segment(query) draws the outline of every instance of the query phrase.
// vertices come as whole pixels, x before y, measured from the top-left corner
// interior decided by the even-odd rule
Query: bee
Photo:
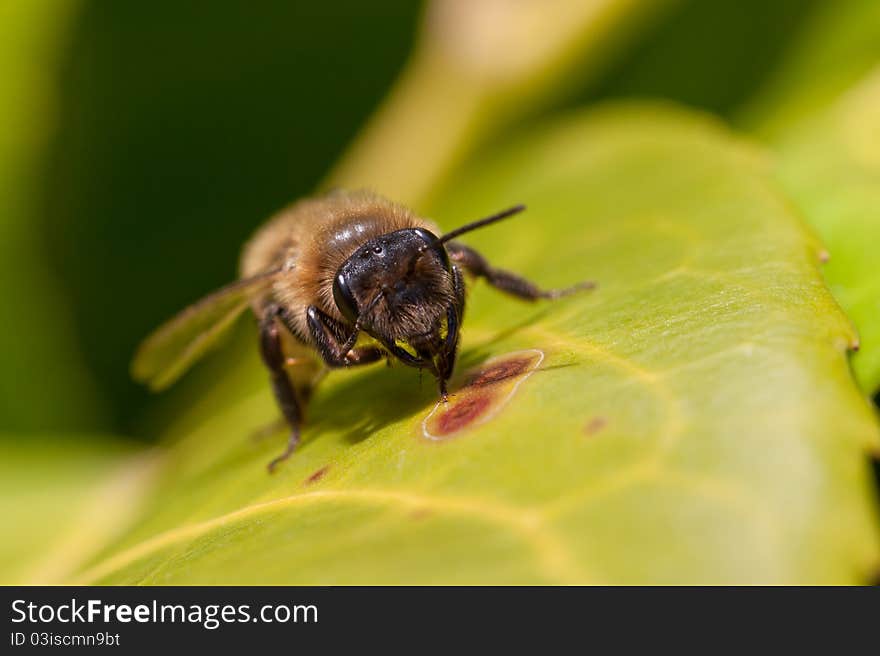
[[[480,253],[456,240],[462,235],[512,216],[526,209],[521,204],[443,234],[435,224],[404,207],[369,192],[334,191],[327,195],[298,201],[269,219],[244,247],[240,261],[240,279],[189,306],[149,335],[138,348],[132,363],[132,377],[157,391],[168,387],[223,336],[241,314],[250,307],[259,324],[259,346],[279,409],[290,430],[286,449],[268,464],[270,472],[293,453],[300,439],[304,407],[318,379],[328,369],[365,365],[386,359],[430,372],[437,380],[440,397],[446,401],[448,383],[454,369],[464,311],[466,287],[464,273],[483,279],[495,288],[522,300],[556,299],[593,286],[588,281],[564,289],[544,290],[519,275],[492,266]]]

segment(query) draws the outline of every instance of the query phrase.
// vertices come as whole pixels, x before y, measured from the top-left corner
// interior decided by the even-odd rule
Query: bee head
[[[356,326],[354,336],[362,329],[382,344],[387,351],[408,365],[431,369],[440,382],[441,392],[445,397],[445,383],[451,374],[457,348],[463,303],[463,285],[460,272],[452,266],[444,244],[463,234],[488,226],[521,212],[525,206],[517,205],[485,218],[466,224],[439,237],[422,228],[407,228],[382,235],[363,244],[338,268],[333,285],[333,296],[340,313]]]
[[[421,228],[410,228],[384,234],[363,244],[338,269],[333,286],[333,296],[340,313],[403,359],[399,348],[417,360],[428,359],[440,348],[447,326],[448,310],[455,300],[451,267],[445,247],[431,232]]]

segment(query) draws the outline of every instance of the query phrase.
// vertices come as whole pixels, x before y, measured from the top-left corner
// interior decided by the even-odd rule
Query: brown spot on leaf
[[[440,414],[438,426],[442,434],[449,434],[457,431],[471,423],[485,413],[492,403],[492,397],[488,394],[480,395],[467,395],[461,401],[452,403],[450,408]]]
[[[471,375],[466,385],[472,387],[484,387],[511,378],[521,375],[532,367],[533,363],[533,358],[524,357],[522,358],[514,358],[497,362],[487,366]]]
[[[510,400],[519,386],[542,362],[544,355],[542,351],[533,349],[516,352],[489,360],[476,370],[464,375],[465,384],[452,394],[447,403],[439,403],[423,422],[423,433],[426,438],[434,440],[443,440],[467,428],[484,423],[497,414]]]
[[[410,517],[414,520],[420,520],[425,519],[429,517],[433,514],[429,508],[423,507],[419,507],[411,512]]]
[[[589,436],[594,435],[600,431],[606,426],[608,422],[607,418],[600,416],[595,416],[589,421],[587,423],[584,428],[584,433]]]
[[[313,473],[306,479],[305,484],[313,484],[321,480],[326,474],[330,467],[327,465],[317,470]]]

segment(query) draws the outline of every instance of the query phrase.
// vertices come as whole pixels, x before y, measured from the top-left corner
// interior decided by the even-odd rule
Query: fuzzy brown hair
[[[306,318],[306,308],[312,304],[343,324],[350,325],[337,308],[332,295],[333,280],[339,268],[359,246],[370,239],[405,228],[423,228],[438,234],[438,228],[431,222],[417,216],[407,208],[367,191],[334,191],[324,196],[302,200],[279,212],[260,228],[244,248],[240,264],[241,277],[247,277],[281,267],[285,269],[285,274],[279,276],[268,293],[255,298],[251,306],[260,318],[268,303],[274,300],[290,309],[298,338],[311,343]],[[410,328],[415,320],[410,309],[400,308],[395,310]]]

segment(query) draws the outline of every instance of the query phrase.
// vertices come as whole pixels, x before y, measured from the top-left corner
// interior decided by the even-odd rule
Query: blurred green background
[[[156,403],[127,377],[128,359],[139,340],[159,322],[200,295],[234,278],[240,245],[271,211],[314,188],[391,86],[411,51],[422,7],[410,1],[264,2],[257,11],[243,3],[224,0],[205,6],[161,0],[150,4],[89,2],[8,2],[2,11],[20,16],[18,28],[10,18],[3,31],[22,30],[28,13],[44,12],[44,44],[25,44],[4,58],[4,68],[21,76],[20,89],[8,89],[0,101],[7,109],[29,94],[41,96],[48,112],[36,123],[22,110],[19,129],[38,132],[26,152],[3,154],[19,206],[0,218],[26,248],[11,247],[3,269],[14,309],[0,328],[2,350],[0,428],[9,433],[95,429],[150,438],[143,421],[145,409]],[[574,75],[553,101],[554,109],[615,97],[668,97],[730,117],[758,89],[818,0],[691,1],[668,4],[637,22],[638,38],[615,43],[596,75],[581,79]]]

